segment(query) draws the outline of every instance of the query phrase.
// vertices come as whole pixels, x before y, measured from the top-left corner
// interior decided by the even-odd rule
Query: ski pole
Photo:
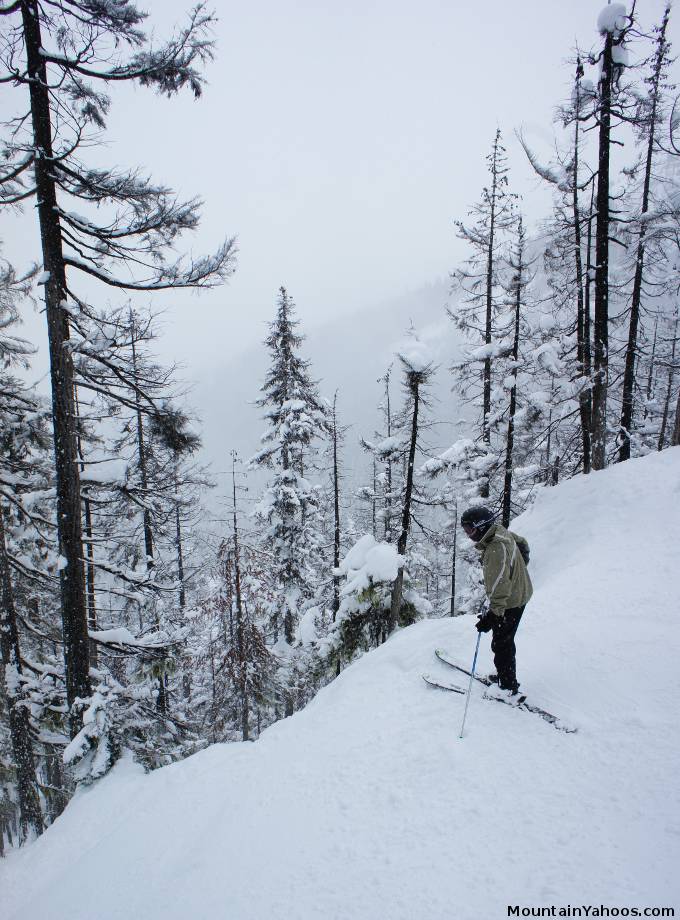
[[[462,739],[464,730],[473,681],[475,676],[476,663],[481,639],[481,632],[478,632],[478,634],[475,651],[472,664],[470,677],[463,717],[459,738]]]

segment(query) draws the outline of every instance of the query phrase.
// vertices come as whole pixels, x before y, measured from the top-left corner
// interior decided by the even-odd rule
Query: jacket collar
[[[493,524],[479,541],[476,545],[476,547],[479,552],[484,552],[498,532],[499,526],[498,524]]]

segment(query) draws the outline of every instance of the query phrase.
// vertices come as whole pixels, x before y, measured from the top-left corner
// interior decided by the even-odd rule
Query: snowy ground
[[[376,920],[492,920],[508,917],[507,906],[673,907],[680,911],[680,746],[678,737],[680,548],[680,448],[547,489],[536,506],[513,526],[531,541],[535,595],[518,633],[520,681],[531,699],[580,728],[576,735],[561,734],[533,715],[473,696],[465,740],[457,738],[464,697],[427,688],[420,676],[425,670],[449,679],[454,673],[433,658],[432,649],[441,645],[467,663],[476,637],[471,618],[423,622],[402,632],[344,672],[306,710],[268,730],[257,744],[216,745],[184,762],[147,775],[126,761],[95,787],[80,793],[44,837],[0,864],[0,914],[4,920],[131,920],[214,920]],[[491,664],[486,636],[482,670]]]

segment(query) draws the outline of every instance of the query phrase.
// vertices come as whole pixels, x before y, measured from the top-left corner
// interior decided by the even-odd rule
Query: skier
[[[525,607],[532,595],[533,589],[527,570],[529,558],[529,545],[525,539],[494,522],[494,513],[483,505],[468,508],[461,516],[461,524],[468,537],[474,541],[481,558],[485,587],[489,602],[489,610],[478,618],[476,627],[479,632],[492,631],[492,648],[497,675],[490,675],[491,680],[498,683],[500,689],[508,691],[513,695],[517,694],[519,685],[516,676],[516,651],[514,638]]]

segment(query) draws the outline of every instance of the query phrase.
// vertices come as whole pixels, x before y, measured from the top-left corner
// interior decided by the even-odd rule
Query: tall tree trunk
[[[658,331],[658,314],[655,318],[654,332],[648,374],[646,392],[646,403],[644,413],[645,420],[649,413],[649,404],[652,399],[654,391],[654,378],[656,355]]]
[[[334,502],[334,551],[333,560],[334,570],[338,570],[340,563],[341,533],[339,487],[338,439],[337,416],[337,391],[334,396],[332,416],[333,476]],[[334,573],[333,580],[332,618],[334,623],[340,606],[340,576]]]
[[[179,498],[178,466],[179,462],[177,453],[175,452],[174,465],[175,517],[175,536],[177,567],[177,573],[179,588],[179,594],[178,598],[180,611],[183,617],[186,607],[186,598],[185,575],[183,555],[183,544]],[[182,688],[184,699],[188,701],[191,697],[191,672],[187,664],[183,667],[182,680]]]
[[[84,515],[84,547],[86,559],[85,572],[85,579],[88,631],[92,632],[97,630],[96,585],[96,571],[94,561],[93,528],[92,519],[92,508],[87,487],[81,491]],[[80,405],[77,386],[74,391],[74,398],[77,421],[77,448],[80,465],[79,469],[81,474],[85,472],[84,456],[82,438]],[[98,661],[98,651],[96,641],[90,640],[90,662],[92,666],[97,667]]]
[[[0,676],[7,694],[9,725],[13,759],[16,768],[21,832],[22,840],[27,838],[32,830],[37,835],[42,834],[44,827],[39,795],[28,710],[20,688],[19,677],[23,673],[11,575],[7,553],[3,513],[0,506],[0,661],[2,665]]]
[[[670,446],[680,446],[680,388],[679,388],[676,402],[674,428]]]
[[[450,617],[455,616],[456,577],[457,551],[458,514],[457,502],[454,509],[454,517],[453,540],[451,568],[451,586],[450,609]]]
[[[512,374],[513,382],[510,392],[510,400],[508,418],[502,510],[502,521],[505,528],[509,528],[512,505],[512,481],[514,438],[514,430],[516,407],[517,375],[517,364],[519,352],[519,343],[521,304],[523,286],[524,254],[524,240],[522,219],[520,216],[518,230],[518,246],[516,271],[515,312],[513,346],[512,352],[513,366]]]
[[[35,174],[38,213],[44,269],[48,274],[45,286],[45,299],[49,346],[53,417],[59,551],[63,561],[60,571],[61,609],[63,629],[67,699],[70,709],[70,730],[73,737],[82,725],[81,713],[72,709],[75,700],[89,697],[91,690],[89,672],[89,651],[82,557],[81,501],[76,442],[76,416],[74,402],[74,374],[69,342],[68,317],[62,306],[67,294],[61,227],[57,208],[56,185],[50,170],[53,157],[51,116],[47,73],[42,51],[38,0],[22,0],[21,5],[29,82],[32,127],[36,153]]]
[[[635,380],[635,371],[645,251],[645,239],[647,224],[644,218],[649,210],[649,198],[653,159],[656,137],[656,123],[662,70],[667,50],[665,37],[670,9],[667,5],[657,40],[657,50],[652,78],[651,107],[644,176],[641,212],[641,220],[638,237],[634,278],[622,394],[622,405],[619,435],[619,463],[631,457],[631,432],[633,420]]]
[[[133,378],[135,392],[136,422],[139,472],[144,501],[143,516],[143,527],[147,572],[154,568],[154,543],[151,514],[146,504],[148,485],[147,452],[138,382],[138,370],[136,344],[136,323],[133,311],[130,309],[129,315]]]
[[[184,611],[186,606],[186,595],[185,578],[183,554],[183,546],[180,509],[179,500],[178,459],[177,454],[175,454],[174,469],[175,513],[175,539],[176,549],[177,571],[179,590],[179,606],[181,611]]]
[[[591,316],[592,308],[591,290],[593,282],[592,275],[593,266],[592,261],[592,231],[594,212],[595,188],[593,183],[591,187],[591,197],[588,221],[586,263],[586,274],[584,282],[583,342],[584,375],[588,382],[588,388],[586,396],[586,401],[589,430],[583,434],[584,451],[583,462],[583,474],[590,474],[592,467],[592,349]],[[584,448],[587,443],[587,452]]]
[[[232,453],[233,520],[234,572],[236,611],[236,633],[239,668],[239,689],[241,712],[242,741],[249,741],[249,705],[247,675],[247,666],[244,629],[244,617],[241,589],[240,559],[238,533],[236,487],[235,482],[235,453]]]
[[[608,273],[610,224],[609,191],[611,117],[611,102],[613,77],[612,34],[607,31],[601,60],[602,70],[599,86],[600,101],[598,109],[599,125],[598,153],[596,245],[594,338],[594,368],[592,394],[592,467],[596,470],[604,469],[606,465],[608,366],[608,333],[609,313],[608,309],[609,277]]]
[[[392,461],[389,456],[386,463],[385,509],[384,507],[385,520],[384,522],[385,542],[392,542]],[[387,437],[390,438],[392,433],[391,407],[390,392],[390,371],[389,368],[384,377],[385,384],[386,404],[386,423]]]
[[[486,284],[486,304],[484,341],[486,345],[490,345],[492,341],[493,295],[495,227],[498,181],[497,159],[501,131],[497,130],[494,142],[492,162],[492,183],[490,199],[489,241],[487,255]],[[490,426],[492,369],[491,357],[487,355],[484,362],[483,373],[483,409],[482,440],[487,445],[491,444]],[[485,479],[480,489],[481,498],[488,498],[490,489],[489,480]]]
[[[130,334],[132,361],[132,374],[135,398],[136,422],[138,461],[143,500],[143,527],[146,567],[147,573],[151,573],[155,565],[154,554],[154,541],[151,516],[151,512],[147,506],[148,498],[148,479],[147,452],[139,387],[139,377],[136,344],[137,329],[134,311],[130,307],[129,314]],[[167,714],[168,710],[167,685],[165,673],[158,678],[158,686],[157,709],[162,714]],[[156,625],[160,627],[160,622],[156,613]]]
[[[406,484],[400,532],[397,544],[397,550],[400,555],[405,555],[410,524],[412,491],[418,427],[419,399],[419,385],[417,381],[412,388],[413,402],[413,408],[411,432],[406,479]],[[398,571],[392,590],[390,611],[387,627],[388,633],[392,632],[397,624],[402,602],[404,571],[403,565]]]
[[[372,501],[372,535],[377,541],[377,509],[376,494],[377,486],[376,463],[375,457],[373,457],[373,478]]]
[[[590,429],[591,425],[590,361],[589,318],[585,314],[586,308],[582,259],[581,217],[579,203],[579,138],[581,102],[581,81],[583,74],[583,67],[579,56],[577,60],[576,81],[576,99],[572,193],[572,205],[574,236],[574,251],[577,289],[577,361],[581,379],[588,382],[587,386],[582,385],[579,395],[579,409],[582,439],[583,469],[586,474],[590,472],[591,457]],[[589,223],[588,245],[590,248],[590,225]]]
[[[668,380],[661,426],[657,447],[660,452],[663,449],[666,435],[666,431],[668,422],[675,369],[675,361],[676,349],[678,338],[678,329],[679,319],[676,311],[676,316],[674,330],[674,335],[672,345],[671,359],[668,371]]]

